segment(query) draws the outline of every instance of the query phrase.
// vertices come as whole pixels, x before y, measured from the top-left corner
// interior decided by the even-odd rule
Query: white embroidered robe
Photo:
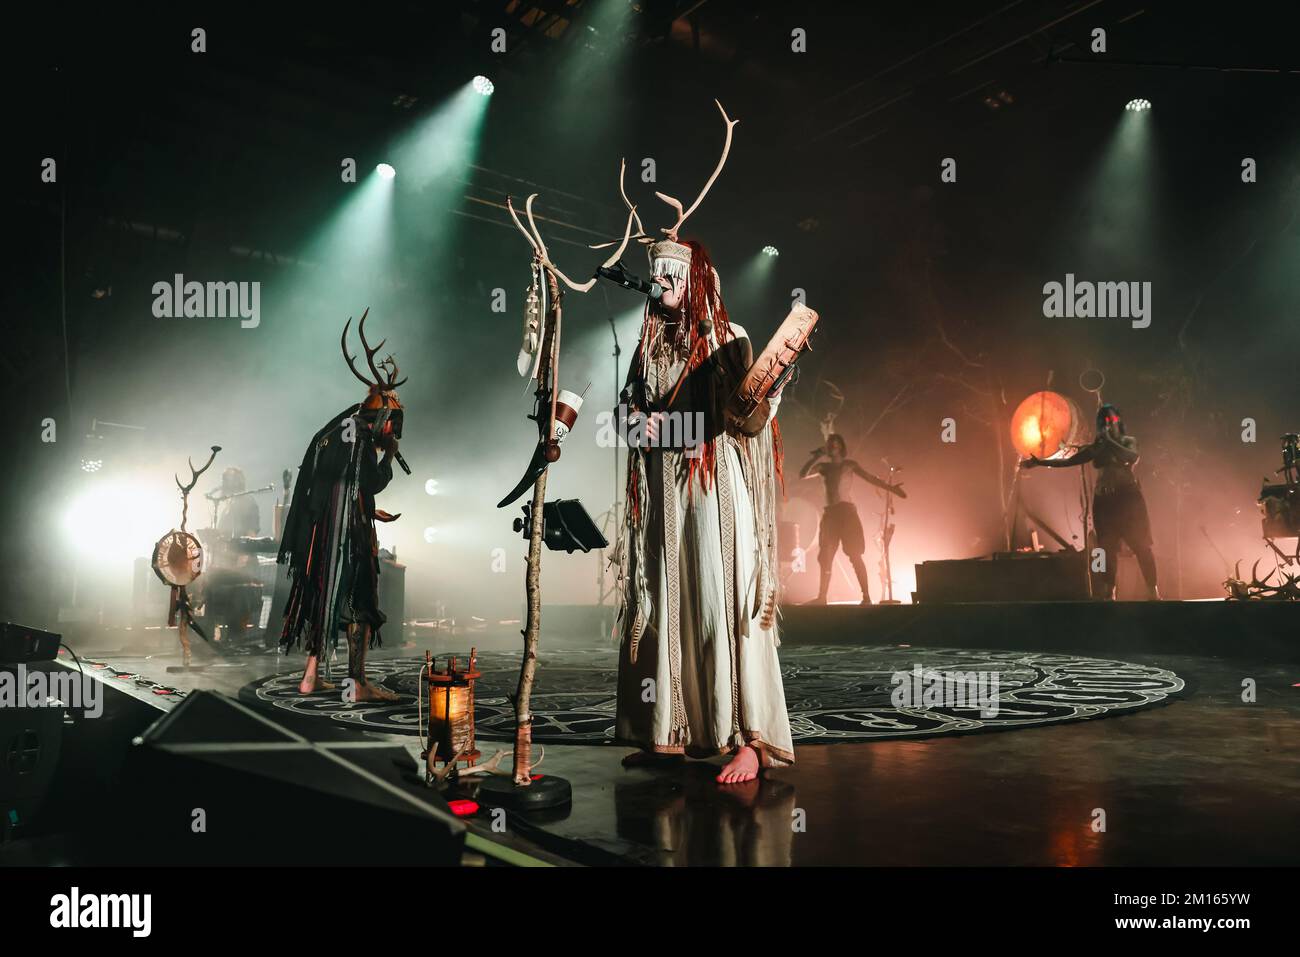
[[[723,433],[716,437],[716,479],[705,492],[697,475],[687,482],[687,454],[683,449],[651,448],[632,460],[644,468],[640,527],[631,529],[624,544],[625,605],[620,622],[621,638],[616,732],[619,742],[662,753],[684,753],[697,758],[730,752],[747,743],[757,748],[763,766],[781,766],[794,761],[792,738],[781,677],[775,607],[777,597],[775,471],[772,423],[780,399],[767,401],[766,420],[757,436]],[[646,394],[661,402],[678,380],[685,357],[646,363]],[[710,376],[714,402],[730,396],[739,377],[734,370]],[[743,355],[741,373],[753,354],[744,329],[730,326]]]

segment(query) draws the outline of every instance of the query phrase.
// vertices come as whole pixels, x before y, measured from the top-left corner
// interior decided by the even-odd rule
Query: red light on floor
[[[530,780],[536,781],[541,779],[545,776],[538,774],[534,774],[530,775]]]
[[[479,804],[475,801],[464,799],[456,799],[448,802],[448,806],[454,815],[461,817],[470,816],[476,814],[479,810]]]

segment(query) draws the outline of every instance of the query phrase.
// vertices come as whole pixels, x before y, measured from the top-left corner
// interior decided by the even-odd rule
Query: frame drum
[[[1040,391],[1029,396],[1021,402],[1014,412],[1011,422],[1011,441],[1016,450],[1023,458],[1034,457],[1045,459],[1070,454],[1074,449],[1087,444],[1088,427],[1077,405],[1067,397],[1053,391]]]

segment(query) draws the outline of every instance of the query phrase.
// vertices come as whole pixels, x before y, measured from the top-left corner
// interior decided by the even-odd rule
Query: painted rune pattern
[[[784,684],[795,742],[805,744],[877,740],[1032,727],[1119,714],[1162,703],[1184,691],[1184,681],[1170,670],[1121,661],[1071,655],[961,649],[787,645],[780,650]],[[614,730],[618,655],[615,649],[543,651],[532,699],[534,718],[533,740],[544,743],[611,744]],[[302,715],[319,716],[370,731],[416,734],[418,718],[415,698],[422,657],[376,659],[367,664],[371,680],[401,694],[398,703],[346,703],[337,691],[304,696],[296,692],[300,674],[282,674],[263,679],[246,688],[258,701]],[[479,652],[478,663],[483,676],[476,684],[476,724],[479,741],[513,741],[514,712],[508,697],[517,682],[519,654]],[[956,674],[997,675],[996,694],[974,702],[922,695],[894,706],[894,692],[903,682],[920,691],[926,686],[913,678],[918,666],[923,676]]]

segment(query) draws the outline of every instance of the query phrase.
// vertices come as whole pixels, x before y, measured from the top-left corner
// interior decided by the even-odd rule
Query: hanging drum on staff
[[[189,485],[182,485],[177,476],[176,483],[182,494],[182,520],[179,529],[172,529],[154,545],[151,567],[159,579],[171,589],[167,626],[177,628],[182,648],[183,666],[187,668],[191,665],[191,647],[187,631],[192,627],[207,642],[208,636],[197,626],[186,589],[203,573],[204,551],[198,539],[187,531],[188,509],[188,498],[198,479],[211,465],[221,447],[213,446],[208,460],[202,468],[196,470],[189,459],[192,476]]]

